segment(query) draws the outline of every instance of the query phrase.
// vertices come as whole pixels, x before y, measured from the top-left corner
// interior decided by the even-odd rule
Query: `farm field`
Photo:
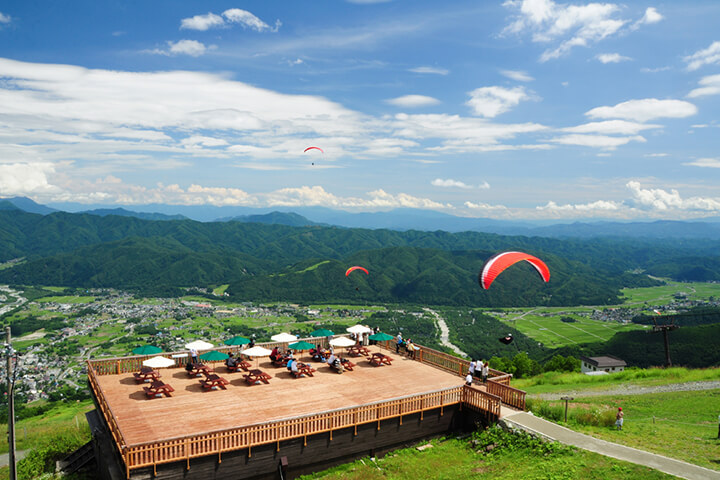
[[[665,305],[670,303],[675,300],[675,294],[685,295],[688,300],[709,300],[711,297],[720,298],[720,283],[708,283],[694,282],[684,283],[672,282],[667,285],[654,287],[624,289],[620,292],[627,299],[625,305],[630,306],[646,303],[656,305]]]
[[[542,310],[536,309],[514,315],[509,315],[499,320],[541,343],[548,348],[557,348],[570,345],[609,340],[617,332],[642,329],[649,327],[633,324],[623,324],[618,322],[594,320],[571,313],[566,309],[562,315],[557,314],[550,316]],[[563,322],[560,317],[572,317],[576,322]]]

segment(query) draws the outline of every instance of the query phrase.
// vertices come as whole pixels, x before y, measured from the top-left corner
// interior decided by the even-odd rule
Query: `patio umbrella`
[[[198,340],[185,344],[185,348],[187,349],[204,350],[209,350],[213,348],[213,345],[209,343],[202,340]]]
[[[320,329],[312,332],[311,335],[313,337],[326,337],[334,335],[334,334],[335,333],[330,330],[326,329]]]
[[[161,356],[157,356],[143,361],[142,364],[149,367],[154,368],[160,368],[169,367],[175,365],[175,361],[171,359]]]
[[[340,337],[332,339],[329,343],[333,346],[336,347],[347,347],[355,345],[355,341],[347,337]]]
[[[346,331],[350,333],[354,333],[360,335],[364,333],[372,333],[372,329],[368,327],[361,325],[358,324],[347,328]]]
[[[379,341],[385,341],[392,340],[394,337],[388,334],[381,332],[368,336],[370,340]]]
[[[307,350],[311,349],[315,347],[314,345],[308,342],[302,341],[288,345],[289,348],[300,351]]]
[[[223,343],[226,345],[231,346],[238,346],[251,343],[250,342],[250,340],[244,337],[240,336],[236,336],[232,338],[224,341]]]
[[[229,358],[228,354],[214,350],[213,350],[200,355],[200,359],[207,361],[221,361]]]
[[[272,336],[271,338],[273,341],[285,343],[291,342],[297,340],[297,336],[288,333],[282,332],[284,333],[277,334]]]
[[[242,355],[245,355],[251,357],[260,357],[269,356],[272,352],[272,351],[263,347],[259,346],[255,346],[253,347],[242,351]]]
[[[156,346],[147,344],[137,347],[131,351],[136,355],[150,355],[160,353],[162,352],[162,349]]]

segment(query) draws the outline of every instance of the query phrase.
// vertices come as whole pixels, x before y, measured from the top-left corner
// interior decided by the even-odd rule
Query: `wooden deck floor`
[[[228,428],[344,408],[460,385],[465,381],[461,377],[401,356],[390,354],[393,360],[392,366],[372,367],[365,358],[351,359],[356,365],[354,371],[337,374],[325,364],[314,362],[313,366],[317,369],[313,377],[293,378],[285,368],[272,366],[268,359],[260,359],[259,367],[273,377],[269,384],[247,385],[240,372],[230,374],[221,363],[216,364],[216,372],[230,382],[226,390],[203,391],[197,378],[189,378],[183,368],[161,369],[161,379],[176,389],[172,397],[148,399],[142,389],[143,385],[136,383],[131,373],[98,377],[100,386],[109,405],[116,417],[120,429],[128,445],[198,434]],[[302,356],[300,361],[310,361]]]

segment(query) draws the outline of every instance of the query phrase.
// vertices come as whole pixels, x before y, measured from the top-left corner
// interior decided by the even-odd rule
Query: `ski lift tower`
[[[653,330],[655,332],[663,332],[666,362],[665,367],[671,367],[672,365],[670,354],[669,345],[669,332],[680,327],[674,324],[674,317],[669,324],[659,324],[658,320],[660,316],[659,312],[656,311],[657,315],[652,318],[654,323]]]

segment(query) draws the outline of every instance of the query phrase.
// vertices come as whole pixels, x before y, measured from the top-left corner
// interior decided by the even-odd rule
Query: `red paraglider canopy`
[[[483,289],[488,289],[497,276],[507,268],[523,260],[533,265],[544,281],[548,282],[550,278],[550,273],[546,264],[541,260],[529,254],[521,252],[510,251],[498,254],[488,259],[479,277],[479,282]]]
[[[321,149],[321,148],[313,146],[312,146],[305,148],[304,152],[309,152],[307,151],[315,149],[318,150],[323,153],[325,152]]]
[[[356,270],[360,270],[364,272],[366,275],[370,275],[369,274],[368,270],[363,267],[359,266],[353,266],[349,268],[348,268],[345,275],[346,275],[346,277],[352,272]]]

